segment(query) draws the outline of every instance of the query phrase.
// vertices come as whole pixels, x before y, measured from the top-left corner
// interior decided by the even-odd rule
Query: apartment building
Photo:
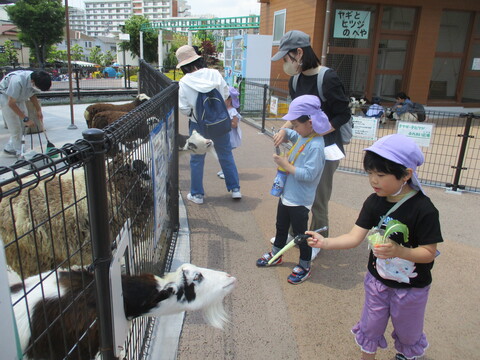
[[[70,29],[80,31],[92,37],[105,36],[118,33],[127,20],[133,15],[142,15],[148,17],[153,23],[154,21],[175,16],[185,16],[190,15],[189,11],[190,7],[185,1],[167,0],[85,0],[85,9],[69,7],[69,15]]]

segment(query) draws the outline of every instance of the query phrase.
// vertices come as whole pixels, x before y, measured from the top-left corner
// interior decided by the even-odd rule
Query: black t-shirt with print
[[[415,248],[421,245],[425,245],[443,242],[440,226],[438,211],[428,197],[419,191],[416,195],[409,199],[385,219],[382,228],[385,228],[385,223],[392,219],[400,221],[409,228],[409,242],[403,243],[403,235],[399,233],[391,235],[390,239],[409,248]],[[368,269],[373,276],[386,285],[393,288],[408,288],[412,287],[421,288],[429,285],[432,280],[431,272],[434,262],[423,264],[415,263],[415,271],[418,275],[414,278],[410,278],[410,283],[400,283],[396,281],[384,279],[379,275],[376,269],[376,258],[370,250]],[[388,202],[385,197],[380,197],[375,194],[371,194],[365,201],[356,223],[360,227],[367,229],[377,226],[380,220],[395,203]]]

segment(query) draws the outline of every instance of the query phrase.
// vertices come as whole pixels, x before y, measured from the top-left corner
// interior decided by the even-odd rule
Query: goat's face
[[[191,136],[187,139],[182,151],[188,151],[194,154],[201,155],[205,154],[213,145],[213,141],[205,138],[200,134],[197,131],[193,130]]]
[[[354,107],[359,105],[359,101],[354,97],[350,97],[350,107]]]
[[[177,284],[180,284],[177,294],[177,300],[184,303],[187,310],[197,310],[205,308],[212,304],[220,301],[233,290],[237,282],[236,278],[224,272],[204,268],[200,268],[191,264],[183,264],[177,271]]]
[[[156,307],[149,312],[149,316],[158,316],[172,314],[187,311],[191,311],[202,310],[205,320],[211,325],[222,330],[224,324],[228,321],[228,316],[223,307],[223,299],[227,295],[234,289],[237,279],[224,272],[204,268],[200,268],[191,264],[184,264],[174,273],[170,273],[164,278],[156,278],[159,285],[159,290],[171,294],[166,299],[158,303]]]

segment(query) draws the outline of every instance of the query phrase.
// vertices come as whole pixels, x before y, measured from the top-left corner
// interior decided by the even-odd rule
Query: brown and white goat
[[[30,359],[63,359],[69,351],[72,358],[92,358],[99,349],[99,335],[98,322],[95,321],[97,314],[95,291],[92,285],[95,274],[82,269],[75,271],[60,270],[31,277],[25,280],[24,286],[20,283],[11,286],[11,295],[22,352]],[[122,276],[123,297],[125,317],[130,320],[140,316],[159,316],[189,311],[203,310],[205,320],[214,327],[221,329],[229,319],[223,307],[223,300],[234,288],[237,282],[236,278],[224,272],[202,268],[189,264],[184,264],[175,271],[162,278],[149,274],[134,276]],[[76,345],[77,341],[82,334],[88,334]]]
[[[96,114],[105,111],[117,111],[128,112],[132,110],[144,102],[150,99],[150,97],[143,93],[136,96],[135,100],[131,102],[123,104],[99,103],[93,104],[87,107],[84,113],[84,116],[87,123],[88,128],[92,128],[91,124]]]

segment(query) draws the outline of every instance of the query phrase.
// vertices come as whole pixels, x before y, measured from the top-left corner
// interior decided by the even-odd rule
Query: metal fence
[[[372,144],[376,139],[386,135],[398,132],[407,126],[415,138],[415,124],[420,128],[430,130],[425,134],[421,134],[429,137],[428,146],[421,147],[425,155],[425,163],[417,170],[420,181],[426,185],[450,188],[455,191],[462,190],[473,192],[480,192],[480,161],[478,157],[480,145],[479,133],[480,123],[480,115],[470,113],[458,113],[426,110],[426,121],[421,123],[411,123],[385,119],[379,120],[373,135],[370,139],[366,140],[354,132],[354,137],[351,143],[345,147],[347,155],[340,163],[340,170],[357,173],[363,173],[363,149]],[[288,110],[288,82],[276,82],[276,86],[270,86],[267,79],[244,79],[240,85],[241,101],[241,114],[255,123],[263,132],[270,133],[272,128],[277,129],[283,125],[281,118]],[[362,117],[368,108],[364,106],[356,109],[356,116]],[[277,98],[276,115],[271,112],[272,97]],[[388,113],[390,109],[385,106],[384,113]],[[403,126],[399,131],[399,125]]]
[[[108,74],[105,67],[76,67],[72,68],[72,89],[77,97],[86,92],[98,91],[111,93],[117,90],[134,90],[138,88],[138,77],[139,67],[127,65],[118,67],[112,68],[113,73]],[[39,94],[40,98],[56,96],[68,96],[70,88],[69,76],[68,68],[64,67],[60,68],[46,68],[44,70],[50,73],[52,78],[52,85],[49,91]],[[13,68],[9,67],[0,69],[0,73],[1,79],[10,72],[20,70],[40,70],[32,68]]]
[[[109,282],[109,267],[117,245],[116,238],[128,219],[133,244],[125,257],[124,274],[138,274],[148,272],[160,275],[169,269],[179,224],[178,213],[178,159],[175,136],[178,131],[178,84],[171,81],[141,60],[141,91],[149,95],[150,99],[105,129],[87,129],[79,140],[47,155],[40,154],[30,161],[19,161],[10,167],[0,167],[0,232],[11,276],[19,276],[18,290],[36,284],[44,295],[50,290],[42,288],[48,278],[58,276],[57,269],[73,270],[84,266],[94,275],[93,280],[82,279],[81,285],[83,289],[77,296],[65,297],[58,305],[57,313],[52,314],[39,307],[40,316],[32,320],[30,312],[22,313],[31,298],[25,292],[12,304],[16,316],[27,316],[32,337],[20,352],[31,358],[68,359],[92,359],[99,350],[105,360],[114,358],[114,338],[111,309],[112,303]],[[144,359],[147,355],[154,319],[146,317],[133,319],[123,348],[127,359]],[[96,311],[90,320],[82,305],[86,302],[95,304]],[[26,279],[41,273],[40,277]],[[46,299],[39,302],[45,307]]]

